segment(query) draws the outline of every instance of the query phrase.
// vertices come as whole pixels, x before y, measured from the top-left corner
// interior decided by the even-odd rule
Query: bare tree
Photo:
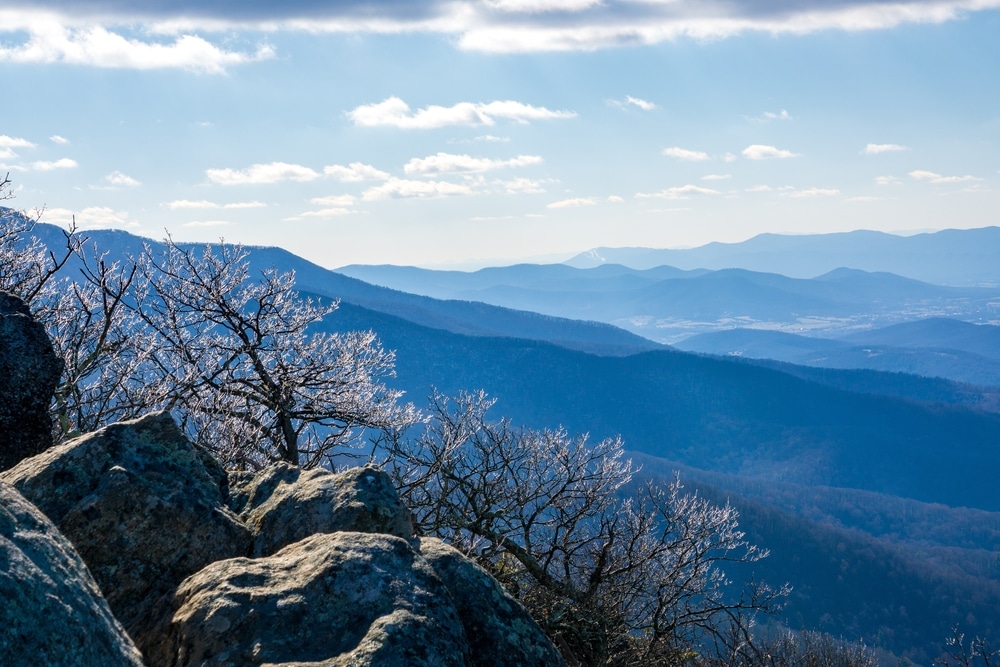
[[[487,412],[494,402],[481,393],[460,395],[452,402],[438,395],[432,397],[431,418],[422,434],[409,440],[401,432],[382,441],[387,467],[423,534],[439,536],[473,556],[523,602],[572,665],[681,664],[718,641],[732,648],[749,639],[755,614],[772,610],[787,591],[752,583],[735,595],[722,567],[728,563],[753,563],[768,554],[747,543],[737,526],[737,511],[729,506],[716,506],[694,494],[686,494],[677,479],[665,485],[633,482],[636,469],[624,456],[621,440],[611,439],[588,446],[584,438],[571,439],[566,432],[512,429],[508,421],[489,422]]]
[[[363,430],[390,428],[411,423],[417,418],[413,406],[396,404],[402,393],[388,389],[381,379],[393,375],[393,354],[382,349],[372,331],[338,334],[314,331],[313,326],[336,309],[337,303],[322,304],[301,297],[295,290],[294,274],[270,270],[251,276],[243,247],[222,243],[197,250],[183,247],[167,238],[162,254],[147,246],[139,265],[140,277],[132,299],[139,317],[156,339],[151,361],[164,387],[162,405],[178,411],[195,440],[212,449],[225,465],[254,469],[278,459],[306,467],[329,463],[332,452],[355,441]]]
[[[937,660],[934,664],[940,667],[1000,667],[1000,650],[990,643],[987,638],[977,636],[968,641],[963,633],[957,625],[952,632],[952,636],[946,640],[946,654]]]

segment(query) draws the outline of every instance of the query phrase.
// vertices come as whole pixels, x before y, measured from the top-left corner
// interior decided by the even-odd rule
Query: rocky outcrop
[[[436,538],[420,538],[420,552],[445,584],[465,631],[472,658],[470,664],[479,667],[520,667],[563,664],[563,659],[551,642],[523,607],[484,570],[453,548]]]
[[[388,535],[341,532],[314,535],[261,559],[241,558],[215,563],[183,582],[172,600],[173,616],[144,642],[149,663],[165,667],[262,665],[296,665],[409,667],[466,665],[469,651],[464,630],[443,583],[428,564],[406,540]]]
[[[412,537],[410,513],[400,500],[386,472],[370,467],[356,468],[337,474],[321,469],[305,470],[279,462],[253,475],[239,473],[230,476],[230,506],[250,528],[254,541],[252,556],[267,556],[312,534],[345,531],[386,534],[404,538]]]
[[[57,446],[24,461],[0,475],[33,502],[64,532],[86,563],[112,609],[152,667],[271,665],[495,667],[501,665],[563,665],[560,655],[529,616],[486,572],[437,539],[413,539],[410,516],[385,472],[369,467],[335,473],[277,464],[256,473],[225,473],[208,453],[188,442],[169,415],[161,413],[118,424]]]
[[[250,553],[249,529],[224,505],[227,476],[209,454],[190,444],[168,414],[158,413],[130,422],[119,423],[54,447],[21,463],[0,475],[45,513],[71,541],[89,568],[118,619],[129,629],[153,612],[159,597],[173,592],[183,579],[213,562]]]
[[[52,428],[48,409],[64,365],[55,353],[43,326],[34,319],[21,299],[0,291],[0,398],[0,471],[8,469],[24,458],[40,453],[52,445]]]
[[[0,482],[0,663],[13,666],[28,665],[35,667],[141,667],[142,662],[138,651],[112,613],[83,562],[72,546],[53,524],[11,486]]]

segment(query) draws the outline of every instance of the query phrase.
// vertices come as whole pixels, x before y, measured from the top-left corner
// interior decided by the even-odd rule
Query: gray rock
[[[52,445],[52,427],[48,409],[63,369],[63,363],[56,355],[43,326],[34,319],[21,299],[0,291],[0,471],[8,469],[24,458],[40,453]]]
[[[436,538],[420,538],[420,552],[445,584],[464,626],[470,649],[470,667],[517,667],[566,665],[560,653],[524,608],[488,573],[458,551]]]
[[[303,665],[333,667],[392,667],[459,666],[468,664],[466,636],[447,591],[435,572],[407,541],[395,536],[340,532],[314,535],[261,559],[238,558],[214,563],[183,582],[171,602],[172,615],[140,641],[150,664],[159,667],[271,665]]]
[[[412,537],[411,513],[402,503],[387,473],[371,467],[354,468],[338,474],[318,468],[305,470],[279,462],[251,476],[239,473],[230,475],[230,506],[248,525],[254,537],[253,556],[266,556],[315,533],[330,533],[340,531],[380,533],[406,538]]]
[[[138,651],[112,613],[85,565],[69,542],[48,519],[7,484],[0,482],[0,624],[0,661],[3,665],[42,667],[141,667],[142,661]]]
[[[119,423],[56,446],[21,463],[0,476],[41,509],[73,543],[93,575],[116,616],[130,632],[137,623],[153,623],[159,597],[171,593],[182,580],[212,562],[249,553],[250,532],[225,505],[224,488],[228,477],[209,454],[189,443],[168,414],[158,413],[130,422]]]

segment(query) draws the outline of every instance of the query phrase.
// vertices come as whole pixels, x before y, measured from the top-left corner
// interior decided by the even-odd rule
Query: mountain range
[[[839,268],[809,279],[743,269],[683,270],[668,266],[634,270],[618,264],[582,269],[561,265],[516,265],[473,272],[435,271],[410,267],[380,266],[346,266],[337,271],[370,283],[442,299],[464,299],[569,318],[607,322],[660,343],[675,343],[693,334],[742,327],[809,333],[829,337],[933,315],[977,322],[1000,322],[1000,287],[951,287],[932,284],[888,273]]]
[[[840,233],[798,235],[762,234],[740,243],[711,243],[695,248],[677,250],[640,248],[595,248],[572,258],[565,263],[580,268],[589,268],[604,264],[620,264],[638,269],[667,265],[685,269],[709,269],[742,268],[755,271],[776,272],[790,277],[810,278],[843,267],[873,272],[884,271],[935,284],[963,286],[974,285],[1000,285],[1000,226],[966,230],[952,229],[904,236],[864,230]]]
[[[643,467],[642,474],[661,479],[678,470],[691,490],[741,509],[743,530],[773,553],[755,569],[732,576],[765,576],[771,582],[791,581],[796,590],[779,620],[794,628],[814,628],[879,645],[922,665],[937,657],[950,626],[957,622],[970,634],[1000,631],[1000,562],[996,558],[1000,528],[1000,500],[994,488],[1000,469],[1000,414],[995,390],[907,374],[811,367],[723,352],[719,355],[694,354],[662,346],[604,323],[582,322],[459,299],[440,300],[373,285],[317,266],[277,248],[249,248],[252,267],[296,271],[298,289],[310,297],[341,300],[339,309],[317,326],[329,332],[372,328],[395,354],[397,376],[388,380],[419,407],[434,389],[449,394],[482,388],[498,399],[494,414],[531,427],[559,427],[597,439],[620,434]],[[807,305],[813,294],[825,295],[824,308],[935,293],[947,303],[957,291],[893,276],[839,270],[819,280],[799,280],[742,270],[629,269],[608,265],[590,269],[542,267],[524,268],[519,288],[577,292],[580,279],[589,281],[588,295],[641,293],[666,281],[699,286],[701,296],[688,298],[692,308],[716,286],[721,301],[733,285],[749,285],[744,294],[771,289]],[[827,352],[874,345],[956,351],[994,360],[994,328],[927,318],[922,323],[878,330],[856,327],[847,338],[825,341]],[[124,232],[87,233],[111,259],[135,255],[145,241]],[[811,339],[779,337],[786,350],[808,350]],[[912,316],[927,314],[918,308],[939,302],[917,300]]]

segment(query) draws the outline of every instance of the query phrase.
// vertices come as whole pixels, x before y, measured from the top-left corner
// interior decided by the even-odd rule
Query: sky
[[[41,220],[88,229],[113,227],[154,238],[280,246],[328,268],[361,263],[466,268],[530,261],[555,261],[598,246],[691,247],[714,241],[737,242],[765,232],[800,234],[872,229],[898,233],[1000,225],[1000,0],[446,0],[377,2],[297,0],[0,0],[0,176],[9,171],[19,209],[44,209]]]

